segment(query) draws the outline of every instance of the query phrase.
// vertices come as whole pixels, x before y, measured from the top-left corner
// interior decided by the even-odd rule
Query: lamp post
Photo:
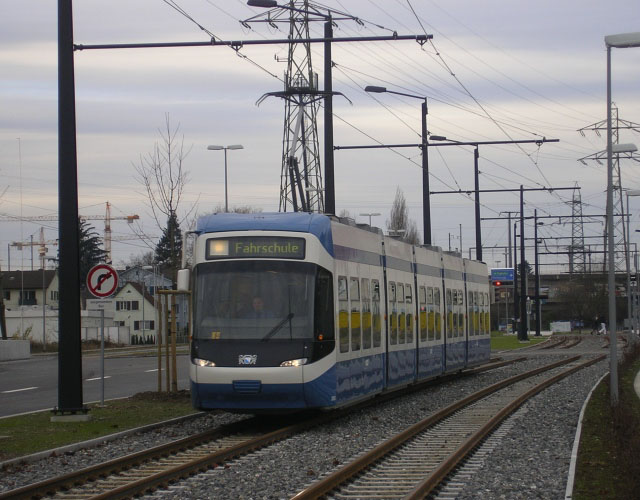
[[[224,150],[224,163],[225,185],[225,212],[228,212],[228,183],[227,178],[228,180],[227,167],[227,150],[233,150],[244,149],[242,145],[237,144],[235,145],[224,146],[216,145],[210,145],[206,148],[209,150]]]
[[[534,239],[535,243],[534,248],[535,253],[534,257],[535,275],[535,302],[536,312],[535,335],[537,337],[541,336],[541,310],[540,287],[539,259],[538,244],[539,243],[538,236],[538,226],[544,225],[544,222],[537,222],[537,209],[534,209]]]
[[[373,225],[372,224],[372,217],[375,216],[379,216],[382,214],[380,213],[360,213],[359,215],[364,217],[368,217],[369,219],[369,226]]]
[[[615,268],[613,264],[614,250],[613,225],[613,179],[612,156],[613,152],[612,135],[612,118],[611,114],[612,108],[611,83],[611,48],[625,48],[640,47],[640,32],[604,36],[607,53],[607,203],[606,207],[608,232],[607,237],[607,252],[609,260],[608,279],[608,304],[610,331],[610,402],[613,407],[618,405],[617,349],[615,297]]]
[[[428,245],[432,245],[431,231],[429,186],[428,152],[427,129],[427,116],[428,112],[427,101],[427,97],[389,90],[384,87],[374,86],[366,86],[364,91],[374,93],[389,93],[422,100],[421,111],[422,124],[421,133],[422,165],[423,201],[423,222],[424,244]]]
[[[636,196],[640,196],[640,190],[626,190],[626,211],[627,215],[626,226],[627,242],[625,250],[627,281],[627,318],[631,333],[630,337],[633,341],[633,336],[635,333],[637,326],[635,321],[635,317],[631,289],[630,254],[630,220],[629,197]]]

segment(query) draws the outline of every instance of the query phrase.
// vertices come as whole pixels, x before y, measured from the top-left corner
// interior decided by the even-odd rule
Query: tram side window
[[[470,321],[469,322],[469,336],[473,336],[475,333],[475,317],[473,297],[473,292],[469,290],[468,294],[468,298],[467,302],[468,308],[468,313]]]
[[[372,320],[373,348],[380,347],[381,343],[381,332],[382,328],[380,308],[380,289],[378,280],[372,280],[371,287],[372,285]]]
[[[398,344],[405,344],[405,331],[406,323],[405,304],[404,285],[398,282],[397,286],[396,297],[398,305]]]
[[[434,288],[434,294],[435,316],[435,329],[436,341],[441,339],[442,326],[441,321],[441,293],[440,288]]]
[[[484,293],[485,301],[485,319],[484,330],[487,335],[490,331],[490,322],[489,303],[490,305],[488,293]]]
[[[419,311],[419,337],[421,342],[425,342],[427,339],[427,319],[428,317],[426,301],[426,287],[420,286],[418,291]]]
[[[351,351],[359,351],[361,347],[361,324],[360,301],[359,278],[350,278],[350,287],[349,292],[351,304],[351,312],[350,316],[351,322]]]
[[[412,286],[409,284],[405,284],[405,292],[406,314],[406,323],[407,339],[407,343],[412,343],[413,339],[414,321],[412,311],[413,313],[413,308],[412,304],[413,300]]]
[[[314,335],[317,340],[334,340],[335,335],[333,313],[334,315],[333,294],[333,285],[331,273],[325,269],[319,268],[316,280],[314,326]]]
[[[463,290],[459,290],[458,296],[460,301],[459,318],[459,331],[460,335],[464,336],[465,334],[465,319],[464,300],[465,296]]]
[[[363,349],[367,349],[371,348],[371,316],[370,293],[370,288],[369,279],[362,278],[361,283],[362,313],[362,345]]]
[[[390,332],[390,344],[393,345],[397,344],[398,340],[397,308],[396,299],[396,286],[395,282],[389,282],[389,308],[390,312],[389,316]]]
[[[446,299],[445,303],[446,307],[447,322],[446,327],[447,325],[447,338],[452,338],[453,332],[453,311],[452,300],[453,298],[451,289],[446,289]]]
[[[428,340],[433,342],[436,329],[436,312],[434,304],[434,290],[432,287],[428,287],[427,292],[427,298],[428,320]]]
[[[340,353],[349,352],[349,305],[348,301],[347,278],[344,276],[338,276],[338,291],[339,313],[339,337]]]
[[[474,307],[473,305],[474,315],[474,326],[475,334],[478,335],[482,332],[482,327],[480,323],[481,315],[481,310],[479,302],[479,295],[476,290],[473,294],[473,301]]]

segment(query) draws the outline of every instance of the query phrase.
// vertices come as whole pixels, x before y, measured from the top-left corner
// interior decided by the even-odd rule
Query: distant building
[[[2,271],[2,287],[5,309],[9,311],[14,310],[19,310],[21,306],[31,309],[35,307],[42,309],[43,305],[50,309],[58,309],[59,302],[58,281],[57,270],[38,270],[36,271]]]
[[[121,288],[117,292],[113,297],[115,307],[113,319],[116,326],[121,326],[128,327],[130,334],[145,339],[150,336],[155,340],[157,323],[154,297],[147,292],[140,283],[128,282]]]

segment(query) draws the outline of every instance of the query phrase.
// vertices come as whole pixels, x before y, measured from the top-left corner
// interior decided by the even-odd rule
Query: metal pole
[[[627,191],[626,196],[626,211],[627,215],[626,220],[625,256],[626,263],[627,293],[627,321],[630,334],[633,333],[631,309],[632,304],[631,295],[630,263],[630,225],[629,202],[629,195]],[[625,209],[624,206],[622,212],[625,213]]]
[[[46,344],[46,300],[45,277],[45,267],[43,263],[42,280],[42,284],[43,300],[42,304],[43,318],[43,344],[42,349],[44,353]]]
[[[428,157],[427,124],[428,107],[426,96],[421,106],[422,126],[421,134],[422,144],[422,171],[423,193],[423,223],[424,241],[425,245],[432,245],[431,228],[430,203],[429,170]]]
[[[177,392],[177,365],[176,354],[177,318],[176,309],[177,311],[176,302],[176,296],[174,292],[171,296],[171,357],[172,365],[171,388],[171,392]]]
[[[635,272],[636,278],[635,291],[633,297],[633,307],[634,329],[640,336],[640,318],[639,316],[640,308],[638,308],[638,296],[639,298],[638,289],[639,280],[638,271],[638,250],[636,247],[636,251],[633,255],[633,267]],[[630,336],[635,340],[638,338],[634,335]]]
[[[608,284],[608,309],[610,360],[610,405],[615,408],[618,404],[617,343],[615,285],[614,245],[613,216],[613,179],[612,156],[611,78],[611,47],[607,44],[607,198],[606,202],[607,226]]]
[[[146,342],[145,318],[145,288],[144,277],[142,283],[141,281],[142,295],[142,326],[141,324],[143,342],[147,343]]]
[[[513,311],[514,323],[513,327],[517,329],[519,317],[518,298],[518,273],[517,250],[517,241],[516,236],[517,224],[518,223],[514,222],[513,227],[513,263],[514,275],[513,298]]]
[[[58,150],[58,173],[59,237],[59,281],[65,285],[64,293],[60,293],[59,308],[58,404],[55,413],[67,413],[88,412],[83,405],[81,351],[79,248],[76,129],[74,77],[73,31],[72,0],[58,0],[58,125],[59,129]]]
[[[540,287],[539,261],[538,248],[538,231],[537,212],[537,208],[534,211],[534,218],[535,226],[534,224],[535,258],[535,287],[536,321],[536,331],[535,336],[541,336],[541,310]]]
[[[164,298],[163,309],[165,321],[165,362],[166,388],[166,392],[170,392],[170,334],[169,311],[169,295],[165,294],[164,293],[163,298]]]
[[[513,263],[511,251],[512,246],[511,231],[511,212],[508,212],[508,259],[509,261],[507,266],[505,267],[513,267]],[[515,238],[515,228],[514,230],[514,240]]]
[[[105,378],[104,363],[104,309],[100,309],[101,329],[101,406],[104,406]]]
[[[525,262],[524,213],[524,197],[523,184],[520,187],[520,267],[521,271],[520,276],[520,328],[518,336],[519,340],[523,341],[528,340],[527,329],[527,310],[526,306],[527,284]]]
[[[155,305],[157,313],[158,323],[156,332],[157,342],[157,364],[158,368],[157,385],[157,391],[160,392],[162,391],[162,346],[163,324],[162,301],[162,296],[156,292],[156,303]]]
[[[333,36],[332,20],[330,19],[324,23],[324,36],[326,40],[324,42],[324,85],[325,95],[324,118],[324,127],[325,143],[324,147],[325,157],[325,169],[324,173],[325,181],[325,213],[332,214],[336,214],[335,205],[334,165],[333,138],[333,120],[332,97],[332,69],[331,40]]]
[[[225,179],[225,213],[228,213],[228,189],[227,158],[227,147],[224,148],[224,157]]]
[[[483,260],[482,251],[481,225],[480,210],[479,178],[479,169],[478,165],[479,157],[479,150],[477,145],[474,150],[474,167],[475,201],[475,209],[476,243],[476,260],[481,261]]]

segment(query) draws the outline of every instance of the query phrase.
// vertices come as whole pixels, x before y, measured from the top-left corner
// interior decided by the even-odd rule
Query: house
[[[118,271],[119,281],[121,285],[129,282],[133,282],[143,284],[150,295],[155,295],[155,290],[166,289],[171,289],[173,285],[172,281],[159,272],[154,272],[154,266],[134,266],[126,269]]]
[[[152,338],[155,344],[156,330],[156,313],[154,297],[145,290],[140,283],[132,282],[127,282],[116,293],[113,297],[115,304],[115,308],[113,320],[116,326],[123,326],[128,327],[131,335],[143,339]]]
[[[171,290],[173,287],[173,281],[163,275],[152,266],[134,266],[118,272],[120,286],[124,286],[128,283],[136,284],[139,288],[143,283],[147,293],[155,296],[158,290]],[[183,294],[178,294],[176,298],[176,319],[179,338],[184,337],[184,332],[188,324],[189,319],[188,298]],[[141,333],[131,330],[131,334],[139,335]]]
[[[58,275],[56,270],[39,270],[35,271],[2,271],[2,290],[5,308],[7,311],[18,310],[22,307],[30,309],[37,308],[42,311],[43,306],[49,309],[58,309],[59,294],[58,289]]]

